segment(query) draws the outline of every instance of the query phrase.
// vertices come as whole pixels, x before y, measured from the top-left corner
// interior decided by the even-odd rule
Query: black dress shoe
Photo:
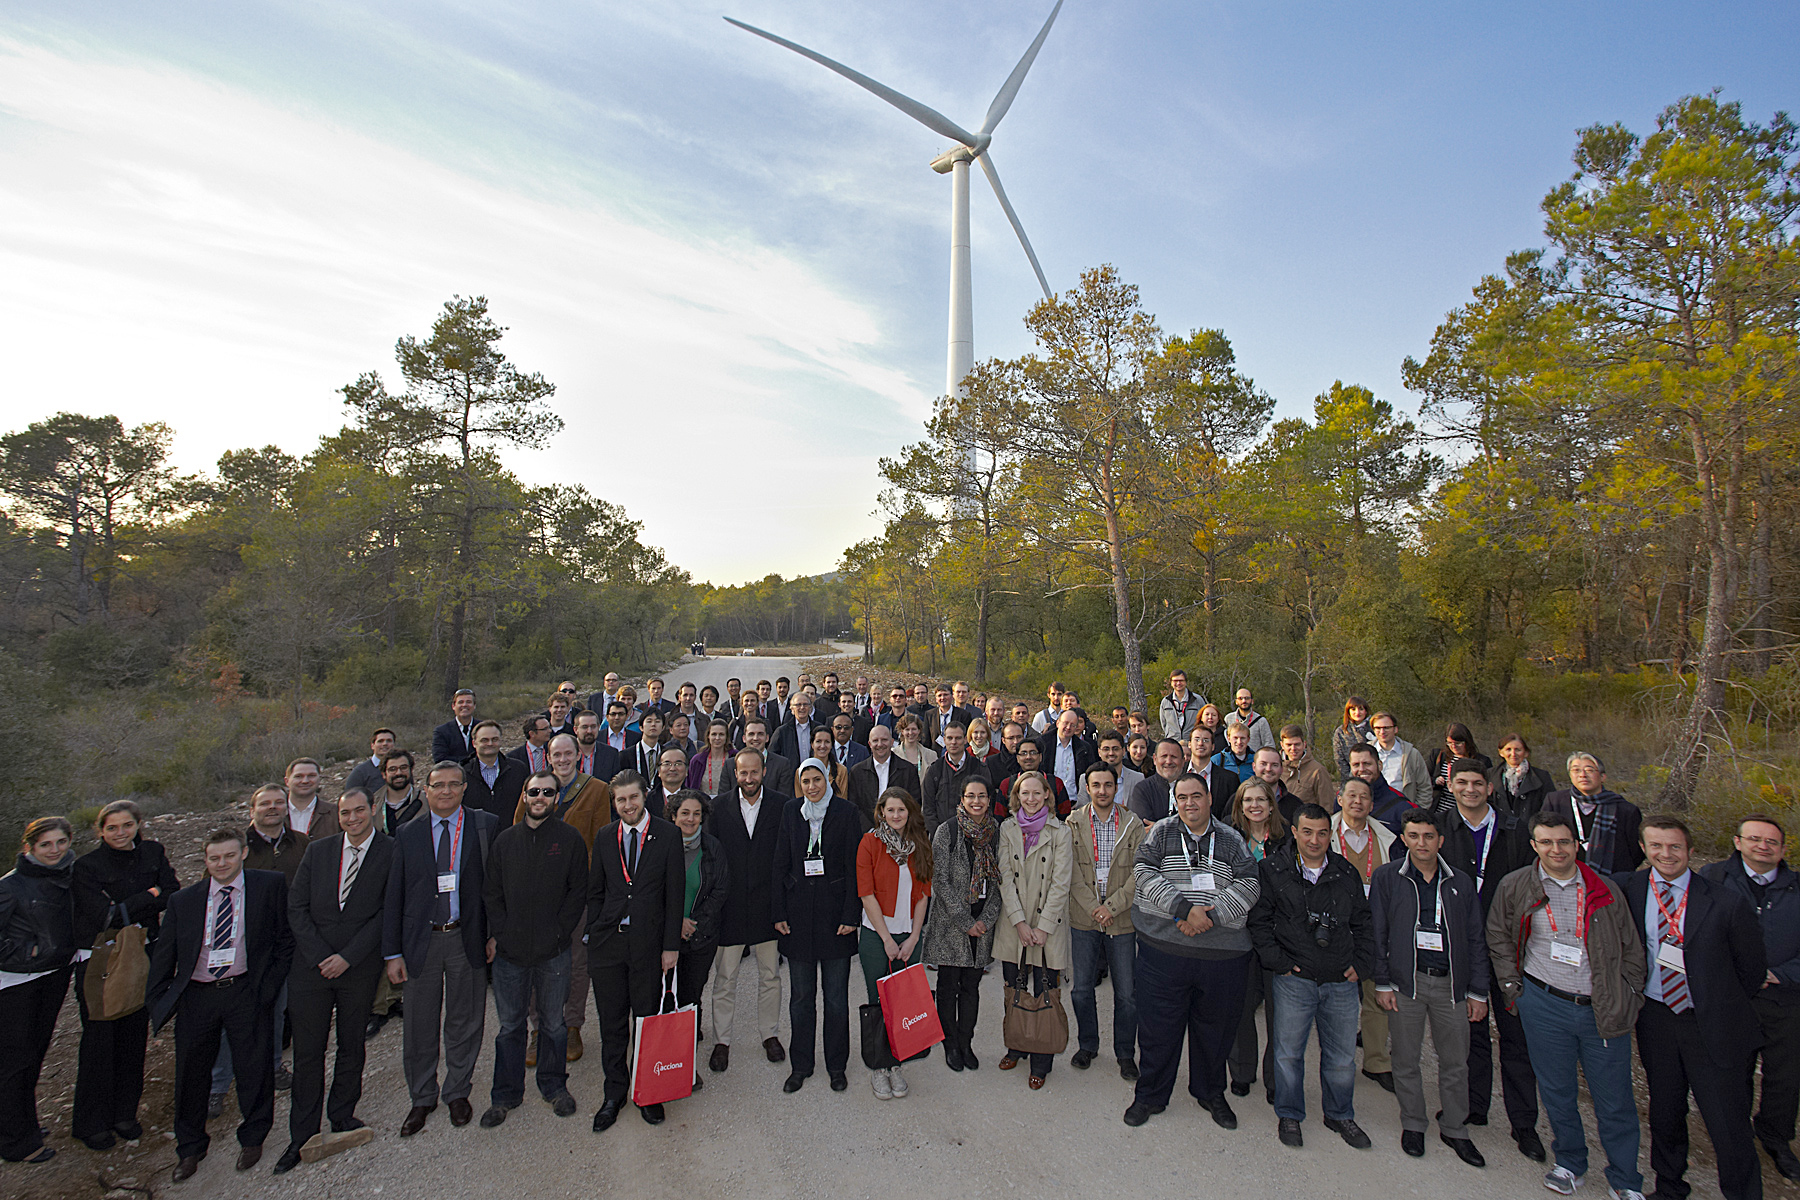
[[[1084,1049],[1079,1049],[1071,1058],[1071,1065],[1079,1069],[1088,1069],[1096,1057],[1095,1052]]]
[[[1206,1108],[1210,1113],[1214,1122],[1222,1128],[1229,1130],[1234,1130],[1239,1126],[1236,1116],[1223,1094],[1207,1102],[1203,1102],[1202,1107]]]
[[[1465,1124],[1482,1127],[1488,1126],[1489,1121],[1488,1113],[1470,1113],[1465,1120]]]
[[[1484,1168],[1486,1164],[1483,1156],[1469,1138],[1454,1138],[1444,1135],[1440,1135],[1442,1142],[1451,1148],[1464,1163],[1473,1167]]]
[[[1401,1148],[1406,1155],[1416,1158],[1423,1157],[1425,1152],[1424,1141],[1424,1134],[1419,1131],[1402,1131],[1401,1140]]]
[[[1304,1145],[1300,1122],[1296,1119],[1278,1118],[1278,1137],[1282,1144],[1294,1148],[1300,1148]]]
[[[806,1076],[796,1073],[791,1073],[782,1086],[783,1093],[791,1094],[797,1092],[804,1084]]]
[[[180,1182],[189,1179],[196,1173],[199,1163],[205,1154],[181,1158],[174,1170],[173,1175],[173,1181]]]
[[[960,1072],[964,1070],[964,1063],[960,1047],[946,1041],[944,1054],[946,1065],[953,1071]]]
[[[1233,1096],[1242,1097],[1248,1096],[1252,1087],[1252,1082],[1232,1082],[1230,1085],[1230,1091]]]
[[[1531,1128],[1520,1128],[1513,1130],[1511,1135],[1517,1144],[1519,1151],[1526,1157],[1540,1163],[1545,1162],[1547,1158],[1545,1148],[1536,1130]]]
[[[1321,1123],[1329,1130],[1339,1133],[1345,1143],[1355,1149],[1364,1150],[1372,1148],[1372,1141],[1353,1119],[1336,1120],[1325,1117]]]
[[[971,1072],[980,1068],[979,1060],[969,1045],[963,1045],[962,1050],[962,1058],[964,1067]]]
[[[652,1104],[639,1107],[640,1114],[645,1123],[652,1125],[658,1125],[663,1123],[665,1119],[665,1112],[662,1104]]]
[[[428,1117],[437,1108],[436,1103],[429,1106],[416,1106],[411,1109],[401,1125],[399,1132],[401,1137],[409,1137],[419,1132],[424,1126]]]
[[[771,1037],[766,1039],[763,1044],[769,1063],[779,1063],[786,1060],[786,1053],[778,1038]]]
[[[1800,1158],[1795,1155],[1790,1144],[1768,1140],[1762,1142],[1765,1151],[1769,1154],[1778,1173],[1788,1180],[1800,1180]]]
[[[1382,1072],[1373,1072],[1364,1069],[1361,1074],[1374,1081],[1385,1090],[1393,1094],[1396,1089],[1392,1071]]]
[[[609,1129],[617,1121],[620,1105],[617,1101],[607,1100],[596,1113],[593,1122],[593,1131],[597,1133]]]
[[[336,1133],[348,1132],[365,1127],[365,1122],[353,1116],[341,1122],[331,1122],[331,1130]]]
[[[711,1072],[722,1073],[728,1069],[730,1053],[728,1044],[717,1042],[710,1056],[708,1065]]]
[[[386,1015],[380,1014],[371,1014],[365,1027],[365,1039],[372,1038],[377,1035],[390,1018]]]
[[[89,1149],[98,1153],[112,1149],[117,1143],[117,1136],[110,1130],[104,1130],[98,1133],[85,1136],[78,1139]]]
[[[835,1092],[842,1092],[848,1089],[848,1082],[846,1073],[831,1073],[829,1085],[831,1090]]]
[[[1151,1116],[1160,1113],[1164,1110],[1163,1106],[1151,1106],[1134,1100],[1123,1115],[1124,1123],[1132,1127],[1139,1127],[1145,1124]]]
[[[449,1101],[447,1105],[449,1115],[452,1125],[459,1127],[466,1126],[473,1118],[473,1111],[471,1102],[466,1098]]]
[[[1136,1082],[1140,1076],[1139,1066],[1132,1058],[1120,1058],[1118,1062],[1120,1075],[1123,1080]]]
[[[252,1169],[262,1158],[263,1147],[259,1145],[241,1147],[235,1164],[238,1171],[244,1171]]]
[[[295,1168],[301,1163],[300,1147],[294,1144],[290,1144],[277,1161],[273,1169],[273,1175],[283,1175]]]
[[[114,1132],[121,1140],[134,1141],[141,1139],[143,1132],[143,1126],[134,1119],[116,1123],[113,1127]]]
[[[566,1090],[559,1093],[551,1099],[552,1111],[558,1118],[564,1118],[574,1115],[577,1106],[574,1098]]]
[[[504,1123],[508,1114],[508,1109],[502,1105],[495,1104],[485,1111],[480,1119],[480,1127],[485,1128],[494,1128]]]

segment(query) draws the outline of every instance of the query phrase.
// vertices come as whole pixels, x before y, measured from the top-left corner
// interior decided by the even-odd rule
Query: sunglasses
[[[553,797],[557,795],[558,788],[526,788],[524,794],[530,797]]]

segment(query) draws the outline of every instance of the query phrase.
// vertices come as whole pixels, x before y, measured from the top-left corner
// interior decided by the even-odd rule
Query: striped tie
[[[226,886],[221,888],[216,910],[212,936],[212,948],[215,952],[233,949],[234,910],[233,887]],[[228,962],[223,965],[209,968],[210,973],[215,980],[223,977],[233,964]]]
[[[1680,1013],[1692,1008],[1686,973],[1658,963],[1663,1003],[1673,1012]],[[1657,884],[1665,905],[1672,910],[1675,898],[1672,885],[1659,880]],[[1658,945],[1662,942],[1667,931],[1667,919],[1663,906],[1658,907]]]
[[[339,897],[340,911],[345,907],[347,900],[358,874],[363,848],[351,846],[352,857],[348,866],[344,871]]]

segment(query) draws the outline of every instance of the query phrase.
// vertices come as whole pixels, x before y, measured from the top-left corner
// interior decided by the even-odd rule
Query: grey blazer
[[[934,865],[931,902],[922,939],[921,961],[932,966],[983,967],[991,961],[996,922],[1002,918],[1003,910],[999,886],[991,884],[978,916],[972,916],[967,898],[971,879],[971,855],[954,820],[944,823],[933,836]],[[985,922],[986,930],[980,938],[971,938],[968,931],[976,919]]]

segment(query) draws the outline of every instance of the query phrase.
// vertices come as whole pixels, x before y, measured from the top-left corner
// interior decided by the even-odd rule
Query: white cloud
[[[372,366],[393,374],[391,348],[398,333],[424,333],[439,304],[453,294],[487,294],[513,360],[556,381],[568,428],[553,448],[522,463],[528,477],[579,480],[626,506],[674,561],[718,580],[831,569],[838,550],[871,530],[861,500],[875,490],[874,453],[923,410],[936,381],[917,381],[881,363],[883,333],[875,315],[792,258],[753,245],[698,239],[628,220],[594,202],[543,199],[472,178],[352,128],[177,69],[69,47],[0,40],[0,341],[11,365],[7,428],[64,409],[170,421],[185,466],[205,465],[226,448],[270,442],[301,452],[344,419],[335,388]],[[742,481],[766,478],[764,511],[743,514]]]

